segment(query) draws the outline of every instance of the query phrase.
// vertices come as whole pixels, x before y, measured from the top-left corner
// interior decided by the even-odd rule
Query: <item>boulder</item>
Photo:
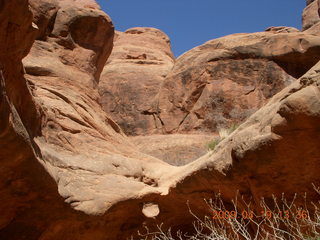
[[[123,32],[118,32],[117,36],[114,43],[114,48],[112,53],[104,68],[99,84],[100,102],[104,109],[121,127],[127,135],[142,135],[156,133],[161,127],[161,123],[157,117],[155,105],[153,100],[157,97],[161,84],[172,68],[174,63],[174,57],[171,51],[170,40],[166,34],[157,29],[151,28],[133,28]]]
[[[189,51],[177,59],[173,69],[166,78],[160,90],[158,105],[158,116],[165,132],[169,133],[180,132],[178,133],[216,132],[221,128],[227,128],[231,125],[243,121],[262,106],[275,94],[294,81],[314,65],[320,58],[318,53],[320,49],[320,37],[297,32],[287,33],[277,33],[270,31],[250,34],[236,34],[213,40],[206,43]]]

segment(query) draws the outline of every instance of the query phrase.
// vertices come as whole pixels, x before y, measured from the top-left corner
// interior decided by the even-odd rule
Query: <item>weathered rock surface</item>
[[[178,58],[173,69],[165,80],[160,91],[158,114],[166,132],[213,132],[222,127],[226,128],[235,122],[241,122],[262,106],[271,97],[304,73],[319,60],[320,38],[316,36],[296,32],[279,34],[271,31],[251,34],[236,34],[213,40],[191,50]]]
[[[205,211],[201,207],[200,198],[211,198],[215,193],[220,192],[226,202],[231,204],[230,199],[234,199],[237,189],[247,202],[251,198],[252,207],[258,209],[261,196],[267,202],[271,200],[273,194],[279,199],[284,192],[287,199],[293,199],[296,192],[301,195],[296,204],[303,204],[304,200],[303,193],[307,193],[309,201],[318,201],[320,196],[313,190],[312,182],[316,187],[320,185],[319,171],[320,167],[319,155],[320,139],[320,128],[319,124],[320,118],[320,62],[301,78],[277,94],[264,106],[254,114],[232,134],[218,145],[214,152],[210,153],[194,162],[181,168],[179,173],[175,172],[177,184],[174,184],[167,195],[154,202],[158,204],[160,208],[167,210],[160,213],[157,218],[158,222],[165,222],[166,227],[176,226],[174,222],[179,222],[179,228],[191,220],[185,215],[179,214],[186,199],[183,197],[188,195],[189,205],[193,212],[199,215]],[[175,212],[177,219],[166,216],[166,211]],[[170,206],[164,199],[175,201],[174,206]]]
[[[164,33],[157,29],[151,28],[133,28],[123,32],[118,32],[114,45],[113,51],[107,63],[104,68],[99,84],[99,90],[101,97],[100,101],[105,111],[119,124],[126,134],[131,135],[139,135],[155,133],[161,127],[161,123],[156,116],[156,109],[153,103],[159,91],[161,84],[172,68],[174,63],[174,58],[172,53],[168,36]]]
[[[5,81],[1,81],[0,156],[1,163],[0,190],[1,196],[0,239],[98,239],[122,239],[123,233],[132,228],[125,219],[132,217],[122,207],[112,210],[113,214],[97,217],[118,202],[124,201],[130,196],[134,199],[150,192],[162,192],[156,186],[164,168],[169,165],[138,152],[123,134],[121,130],[101,108],[98,102],[98,92],[93,87],[99,71],[100,58],[105,60],[112,49],[113,26],[109,18],[98,10],[89,10],[80,8],[64,9],[60,4],[53,26],[53,32],[45,37],[45,41],[36,40],[30,53],[24,61],[28,85],[22,74],[23,70],[21,59],[27,54],[36,35],[35,28],[31,25],[32,17],[26,1],[9,1],[0,8],[1,64]],[[59,17],[59,11],[65,11],[65,15]],[[80,28],[78,24],[86,26]]]
[[[308,3],[307,1],[307,7],[304,9],[302,17],[302,30],[304,31],[310,28],[316,24],[320,22],[320,18],[319,9],[320,9],[318,0],[314,1]]]
[[[306,4],[307,6],[311,4],[313,2],[318,0],[306,0]]]
[[[69,75],[77,74],[79,78],[87,84],[89,82],[96,84],[100,76],[104,64],[111,52],[113,39],[113,27],[110,23],[111,19],[98,9],[94,9],[87,7],[87,3],[91,3],[91,1],[64,1],[54,2],[42,0],[29,1],[33,4],[33,11],[36,12],[36,23],[41,19],[45,19],[51,16],[48,21],[40,21],[40,32],[44,32],[37,37],[41,40],[47,39],[44,41],[36,41],[34,49],[37,53],[31,54],[31,56],[25,64],[28,71],[36,75],[47,75],[73,78]],[[51,64],[50,71],[44,64]],[[86,73],[91,76],[92,80],[85,77]],[[77,69],[72,70],[72,66],[77,66]],[[48,9],[52,9],[50,14],[48,14]],[[28,62],[32,63],[31,67],[28,66]],[[67,65],[71,68],[62,67]],[[55,64],[51,63],[53,60]]]
[[[138,148],[142,152],[155,157],[175,166],[182,166],[195,160],[204,155],[209,151],[208,144],[219,136],[209,135],[194,135],[172,134],[170,135],[157,135],[141,136],[131,137],[130,139]]]
[[[21,60],[28,52],[36,36],[36,26],[32,24],[32,15],[28,7],[28,2],[23,0],[11,1],[3,1],[0,5],[0,95],[0,193],[1,197],[0,212],[0,239],[38,239],[43,231],[49,224],[49,220],[62,218],[58,213],[64,213],[66,217],[71,211],[69,207],[65,205],[56,190],[56,184],[40,164],[35,157],[39,152],[37,147],[32,138],[40,132],[40,115],[30,92],[29,87],[23,75],[23,68]]]
[[[293,27],[279,26],[273,26],[268,28],[264,31],[269,32],[280,33],[284,33],[299,32],[299,30]]]
[[[304,31],[305,33],[309,34],[320,35],[320,2],[319,0],[312,3],[314,4],[312,9],[310,9],[306,8],[304,12],[304,16],[307,20],[308,18],[314,19],[313,23],[308,24],[311,25],[308,29]],[[317,8],[316,3],[317,1],[318,6]],[[309,17],[308,14],[312,15]],[[318,13],[318,17],[317,15]]]
[[[139,152],[123,133],[119,127],[102,109],[98,103],[99,93],[94,87],[99,79],[99,71],[102,60],[107,58],[110,51],[114,28],[109,18],[98,10],[83,8],[65,9],[66,14],[59,17],[59,11],[65,10],[60,4],[55,21],[47,26],[53,26],[52,34],[46,35],[45,41],[36,41],[25,61],[27,84],[23,74],[21,60],[27,53],[36,35],[31,23],[32,18],[25,0],[12,0],[0,5],[0,60],[5,82],[1,80],[0,119],[0,197],[0,239],[83,240],[95,239],[121,240],[126,239],[147,224],[151,231],[156,224],[164,223],[163,228],[172,227],[173,232],[177,229],[191,229],[193,218],[188,212],[187,200],[194,213],[200,216],[210,212],[203,199],[213,197],[215,193],[222,192],[225,203],[229,204],[238,190],[246,198],[253,197],[253,207],[259,209],[259,198],[264,196],[266,200],[271,199],[271,193],[280,196],[284,191],[289,201],[297,193],[307,193],[309,200],[319,200],[312,188],[312,183],[319,187],[320,155],[320,62],[305,75],[271,98],[267,104],[249,118],[232,134],[219,144],[214,151],[191,163],[182,167],[171,166],[157,159]],[[199,60],[193,58],[213,60],[207,64],[216,64],[214,60],[224,61],[238,60],[229,57],[249,54],[246,64],[260,60],[272,69],[282,69],[274,63],[283,60],[282,67],[289,73],[294,62],[306,68],[315,60],[312,53],[317,50],[317,37],[298,34],[292,40],[287,34],[261,33],[261,35],[284,37],[287,41],[288,48],[271,44],[274,38],[269,38],[269,45],[263,49],[259,33],[251,43],[245,35],[238,35],[248,46],[232,48],[232,37],[222,43],[229,48],[218,48],[219,52],[213,51],[206,58],[201,55],[202,48],[210,48],[214,41],[196,49],[200,55],[186,54],[181,59]],[[183,71],[191,67],[178,61],[177,69]],[[299,48],[293,48],[296,53],[292,55],[291,48],[299,41]],[[80,13],[80,24],[73,16]],[[255,48],[262,49],[258,59]],[[100,55],[100,49],[106,49],[105,55]],[[89,25],[99,27],[88,30]],[[84,43],[93,42],[95,47]],[[87,26],[79,29],[77,24]]]

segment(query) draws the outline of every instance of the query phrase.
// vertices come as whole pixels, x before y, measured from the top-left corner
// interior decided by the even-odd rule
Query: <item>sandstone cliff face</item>
[[[37,196],[31,190],[35,185],[27,185],[36,167],[33,163],[33,143],[29,135],[37,133],[38,129],[37,124],[39,121],[37,111],[31,95],[23,75],[23,68],[21,60],[28,52],[33,42],[36,32],[36,27],[31,24],[32,20],[32,15],[28,8],[28,1],[5,1],[0,4],[0,163],[0,193],[1,197],[0,212],[0,239],[7,239],[14,234],[13,232],[6,234],[6,230],[2,230],[9,225],[18,227],[19,225],[15,219],[17,215],[21,214],[21,210],[25,205],[30,206],[27,202]],[[36,184],[39,183],[38,188],[42,188],[38,177],[42,174],[35,177]]]
[[[100,101],[105,111],[119,124],[126,134],[131,135],[139,135],[155,133],[161,127],[161,123],[156,115],[156,109],[154,102],[163,81],[173,67],[174,59],[170,45],[170,40],[166,34],[157,29],[151,28],[133,28],[123,32],[118,32],[115,41],[115,45],[112,53],[104,68],[99,84],[99,90],[101,97]]]
[[[0,189],[2,197],[0,223],[0,239],[107,239],[123,239],[116,236],[121,233],[120,227],[126,224],[126,213],[120,208],[113,214],[98,218],[93,215],[102,214],[117,202],[124,200],[129,196],[136,198],[151,191],[157,192],[157,182],[161,175],[160,167],[168,165],[158,160],[139,153],[125,137],[116,123],[107,116],[98,103],[99,94],[94,86],[104,63],[112,48],[113,26],[108,16],[98,10],[81,6],[70,8],[60,4],[53,7],[53,15],[42,34],[34,44],[30,53],[24,60],[27,81],[22,75],[23,71],[21,60],[28,52],[37,33],[31,23],[32,17],[27,1],[11,1],[1,6],[1,61],[5,83],[1,80],[1,136],[0,140],[1,182]],[[40,7],[38,18],[43,20],[41,11],[54,2],[45,1],[32,5]],[[111,224],[107,229],[100,221]],[[116,216],[121,216],[116,220],[112,220]],[[38,12],[37,7],[32,10]],[[142,167],[143,161],[147,165]],[[83,211],[78,212],[71,208]]]
[[[260,33],[249,35],[235,35],[209,42],[187,53],[180,58],[162,86],[157,116],[182,105],[173,106],[177,98],[184,99],[179,91],[173,96],[164,90],[176,75],[178,87],[189,84],[186,93],[200,82],[209,85],[208,81],[217,81],[213,77],[222,75],[220,83],[224,90],[240,86],[240,91],[261,96],[270,98],[267,104],[247,119],[238,129],[202,158],[182,167],[173,167],[153,157],[143,154],[129,141],[120,128],[101,107],[97,86],[101,70],[112,49],[113,27],[110,18],[99,10],[92,1],[76,1],[74,8],[70,9],[70,4],[50,1],[31,1],[35,15],[34,21],[39,24],[39,33],[35,32],[31,22],[32,18],[25,0],[12,0],[0,5],[0,60],[1,66],[0,133],[0,196],[0,239],[83,240],[95,239],[122,240],[134,235],[147,224],[152,231],[156,224],[165,223],[164,228],[190,229],[193,219],[189,214],[186,201],[196,215],[210,214],[202,198],[212,198],[215,193],[221,192],[227,205],[239,190],[246,199],[253,196],[253,208],[259,209],[259,200],[263,195],[268,201],[273,193],[279,197],[285,191],[289,201],[295,193],[307,193],[310,200],[319,200],[312,188],[311,182],[319,186],[320,156],[320,62],[304,76],[280,91],[280,82],[284,86],[299,76],[316,61],[319,50],[318,37],[299,33]],[[24,78],[21,60],[29,51],[34,38],[37,38],[29,54],[23,61],[26,73]],[[198,90],[184,106],[188,107],[197,98]],[[250,82],[253,76],[258,90],[244,84]],[[160,209],[153,214],[148,211],[148,205]],[[196,65],[185,64],[191,59]],[[233,79],[233,70],[239,74]],[[287,41],[285,47],[278,42]],[[185,78],[182,73],[192,73]],[[261,71],[267,68],[275,72]],[[247,71],[239,71],[238,66]],[[263,78],[258,78],[258,70]],[[279,92],[273,91],[273,85]]]
[[[311,34],[320,35],[320,2],[319,0],[316,0],[312,1],[308,1],[307,3],[307,7],[304,9],[302,19],[302,30],[309,34]]]
[[[268,99],[288,85],[315,64],[319,59],[320,41],[319,37],[296,32],[288,33],[277,33],[270,31],[251,34],[237,34],[210,41],[201,46],[194,48],[177,59],[173,69],[164,81],[159,94],[158,115],[164,127],[165,132],[214,132],[221,128],[227,128],[233,123],[241,122],[266,103]]]
[[[34,44],[33,53],[25,62],[26,69],[34,75],[44,75],[59,76],[73,78],[76,73],[85,85],[97,84],[104,64],[111,52],[113,39],[113,26],[110,25],[111,20],[101,10],[93,8],[94,4],[90,1],[59,1],[31,0],[31,4],[35,17],[35,21],[39,26],[38,40]],[[50,67],[45,66],[50,63]],[[64,66],[70,66],[69,69]]]
[[[45,41],[37,40],[34,44],[29,54],[24,60],[27,80],[32,84],[32,92],[35,99],[43,111],[41,126],[41,134],[33,138],[41,152],[41,159],[45,164],[45,168],[58,183],[58,191],[75,209],[82,210],[89,214],[102,214],[115,202],[120,201],[132,194],[138,196],[139,192],[150,191],[157,185],[157,180],[160,176],[153,178],[148,177],[153,170],[153,166],[166,166],[167,164],[138,152],[126,138],[117,124],[103,111],[98,103],[99,95],[95,84],[102,66],[99,58],[106,59],[111,52],[114,29],[110,18],[99,10],[88,9],[84,7],[72,7],[59,5],[52,32]],[[141,166],[142,162],[147,161],[150,168]]]
[[[320,21],[320,17],[318,11],[319,6],[318,5],[318,1],[316,0],[317,1],[310,2],[304,10],[303,12],[302,21],[302,29],[303,31],[308,29]]]

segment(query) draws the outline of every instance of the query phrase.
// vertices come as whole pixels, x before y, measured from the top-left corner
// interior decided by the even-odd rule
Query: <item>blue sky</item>
[[[209,40],[234,33],[245,32],[254,32],[261,31],[270,26],[292,26],[300,29],[302,12],[305,5],[305,0],[157,0],[97,0],[103,9],[112,19],[117,30],[124,31],[129,28],[138,26],[159,28],[170,36],[173,51],[176,56],[180,55],[184,52]]]

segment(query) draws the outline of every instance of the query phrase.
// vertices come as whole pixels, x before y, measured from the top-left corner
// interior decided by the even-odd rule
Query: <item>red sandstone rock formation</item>
[[[161,123],[156,115],[156,107],[154,103],[162,83],[164,79],[172,69],[174,62],[174,58],[172,53],[168,36],[164,33],[157,29],[151,28],[133,28],[123,32],[118,32],[115,42],[115,45],[112,53],[104,68],[99,84],[99,90],[101,97],[100,101],[104,109],[121,127],[127,135],[136,135],[151,134],[157,132],[161,127]]]
[[[268,99],[292,82],[320,60],[319,52],[320,48],[320,37],[297,32],[287,33],[277,33],[271,31],[251,34],[236,34],[213,40],[191,50],[177,59],[174,67],[163,83],[159,95],[158,116],[161,121],[166,132],[214,132],[221,128],[228,128],[232,123],[241,122],[266,103]]]
[[[320,22],[320,17],[318,11],[319,6],[318,5],[318,1],[314,1],[310,3],[309,3],[305,9],[304,8],[302,19],[302,29],[303,31],[308,29],[317,23]]]
[[[320,35],[320,2],[319,0],[315,0],[313,1],[307,1],[307,6],[304,10],[302,20],[303,25],[303,29],[305,32],[305,33],[317,35]]]
[[[57,8],[56,18],[44,11],[48,21],[41,13],[34,18],[46,27],[39,27],[41,34],[36,35],[35,26],[31,24],[32,17],[25,0],[9,0],[0,5],[0,83],[0,159],[1,163],[0,174],[0,239],[83,240],[95,239],[122,240],[134,235],[146,225],[152,230],[155,225],[163,222],[165,228],[186,230],[192,227],[192,216],[188,215],[187,200],[193,212],[199,216],[209,212],[202,199],[211,197],[218,192],[222,193],[226,204],[230,203],[237,191],[246,198],[253,197],[253,209],[259,209],[259,200],[262,196],[269,201],[272,193],[279,197],[284,191],[289,201],[295,193],[308,193],[309,200],[319,200],[310,183],[320,186],[319,172],[320,140],[320,62],[305,75],[282,90],[270,99],[267,104],[247,119],[238,129],[219,144],[214,151],[183,167],[173,167],[157,159],[139,152],[99,104],[99,95],[96,86],[103,66],[112,48],[113,26],[108,16],[96,8],[80,5],[71,9],[61,4],[52,7],[54,12]],[[291,74],[301,75],[317,58],[313,52],[318,52],[318,37],[299,33],[285,34],[259,33],[251,35],[235,35],[212,41],[198,48],[199,54],[192,50],[180,58],[169,78],[175,73],[178,81],[183,79],[180,74],[184,71],[190,71],[196,76],[197,66],[190,70],[190,65],[182,63],[188,59],[226,69],[237,61],[242,61],[241,66],[251,66],[241,77],[258,64],[263,69],[267,66],[283,73],[283,80]],[[24,78],[21,60],[27,54],[35,37],[39,38],[24,61],[26,74]],[[286,49],[279,43],[280,38],[288,41]],[[263,39],[268,39],[269,45],[264,48]],[[270,90],[266,85],[266,91],[271,97]],[[208,53],[205,48],[216,50]],[[240,39],[246,40],[239,46]],[[40,9],[48,9],[40,4]],[[186,85],[191,78],[186,77]],[[243,56],[251,56],[243,60]]]

